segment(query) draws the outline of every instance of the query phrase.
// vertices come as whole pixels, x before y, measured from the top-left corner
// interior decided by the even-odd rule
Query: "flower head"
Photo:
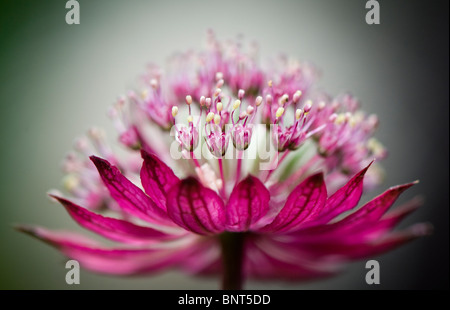
[[[349,94],[333,98],[324,93],[313,91],[313,83],[319,75],[313,66],[282,58],[275,69],[265,70],[256,61],[254,46],[247,54],[239,43],[230,43],[224,47],[209,32],[207,52],[178,54],[171,59],[171,68],[167,74],[152,64],[143,78],[143,90],[121,98],[109,113],[119,133],[119,141],[131,155],[126,159],[115,156],[97,130],[90,133],[93,150],[84,138],[77,143],[77,150],[86,157],[82,160],[71,154],[65,162],[67,188],[71,197],[63,198],[61,194],[52,195],[81,226],[103,237],[118,242],[117,246],[107,247],[78,235],[22,225],[20,229],[53,245],[66,255],[77,260],[86,268],[98,272],[123,275],[152,273],[167,268],[178,268],[194,274],[224,274],[224,288],[240,288],[244,278],[278,278],[296,280],[312,279],[336,274],[349,261],[382,253],[429,232],[429,225],[419,224],[400,232],[393,231],[397,223],[420,205],[419,200],[413,200],[401,207],[388,211],[400,194],[415,183],[410,183],[390,188],[358,209],[358,203],[365,188],[372,187],[380,183],[380,170],[372,160],[386,157],[386,149],[372,136],[378,125],[378,119],[361,111],[357,100]],[[108,205],[108,214],[95,213],[100,205]],[[266,152],[258,153],[261,141],[268,141]],[[172,135],[167,131],[173,126]]]

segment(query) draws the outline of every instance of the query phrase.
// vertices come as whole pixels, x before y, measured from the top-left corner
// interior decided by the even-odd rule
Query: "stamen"
[[[219,125],[221,120],[221,118],[219,114],[215,114],[214,117],[214,123],[217,125]]]
[[[213,120],[215,116],[214,112],[209,112],[206,117],[206,121],[207,123],[212,121]]]
[[[284,113],[285,109],[283,107],[279,107],[276,112],[276,118],[280,118]]]
[[[217,111],[220,112],[223,110],[223,103],[221,102],[217,102],[216,107]]]
[[[158,87],[158,81],[155,79],[151,79],[150,81],[150,85],[155,91]]]
[[[255,104],[257,107],[261,105],[263,99],[262,96],[258,96],[257,98],[256,96],[255,103]]]
[[[177,106],[173,106],[172,109],[172,116],[175,117],[178,113],[178,107]]]
[[[294,105],[295,104],[299,102],[297,101],[299,101],[302,94],[303,93],[299,90],[297,90],[294,95],[293,98]]]
[[[202,97],[201,95],[200,100],[199,102],[201,107],[204,107],[206,104],[206,99],[203,95]]]
[[[241,100],[238,99],[238,101],[237,99],[233,105],[233,110],[235,110],[239,108],[241,103]]]
[[[244,98],[245,92],[243,89],[240,89],[238,92],[238,96],[239,100],[242,100]]]
[[[192,101],[192,97],[189,95],[187,95],[185,99],[187,105],[191,105],[193,100]]]

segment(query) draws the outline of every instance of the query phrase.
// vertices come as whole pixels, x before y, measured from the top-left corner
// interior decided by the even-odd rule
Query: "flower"
[[[51,231],[43,228],[21,227],[20,229],[54,246],[71,258],[79,261],[85,268],[98,272],[123,275],[148,273],[171,267],[179,267],[195,274],[225,272],[219,248],[239,256],[233,258],[241,260],[243,276],[247,278],[280,278],[292,280],[302,280],[329,276],[339,271],[343,264],[349,261],[382,253],[429,232],[427,224],[419,224],[400,232],[392,232],[392,228],[403,218],[420,206],[416,199],[391,211],[387,211],[402,192],[412,186],[415,182],[392,187],[360,208],[355,210],[362,193],[364,176],[369,166],[363,169],[333,195],[328,196],[323,173],[314,174],[300,183],[286,198],[281,209],[270,202],[270,192],[258,178],[249,175],[235,185],[229,197],[225,199],[193,177],[179,179],[170,168],[156,156],[142,151],[143,163],[140,173],[143,190],[124,177],[118,169],[107,161],[95,156],[91,158],[110,194],[131,220],[124,220],[107,217],[94,213],[63,198],[55,196],[76,222],[85,228],[104,237],[121,243],[121,247],[107,248],[78,235]],[[228,245],[224,238],[239,241],[241,249]],[[136,224],[132,217],[146,222],[146,226]],[[349,210],[354,211],[342,219],[336,219]]]
[[[429,224],[417,224],[401,232],[394,231],[396,224],[421,204],[417,198],[396,209],[388,211],[402,192],[416,182],[392,187],[361,207],[357,207],[363,191],[380,184],[382,174],[378,162],[388,154],[380,142],[373,137],[378,124],[378,119],[361,111],[359,101],[350,94],[333,97],[313,89],[319,73],[313,66],[281,58],[274,69],[264,70],[256,60],[256,46],[247,54],[239,43],[220,44],[210,32],[207,52],[178,54],[171,59],[171,70],[166,73],[153,64],[142,78],[142,89],[121,97],[108,113],[117,129],[119,144],[127,150],[125,156],[117,156],[98,129],[88,133],[93,149],[85,138],[77,141],[76,148],[81,155],[70,155],[65,162],[67,197],[59,192],[50,196],[62,204],[73,219],[83,227],[118,244],[109,247],[77,234],[24,225],[20,229],[54,246],[70,258],[78,260],[84,267],[96,272],[123,275],[152,273],[168,268],[178,268],[193,274],[223,274],[223,288],[241,288],[244,278],[304,280],[331,276],[340,271],[348,262],[382,253],[430,232]]]

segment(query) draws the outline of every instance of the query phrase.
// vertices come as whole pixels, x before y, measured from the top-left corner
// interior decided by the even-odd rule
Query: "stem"
[[[220,239],[222,254],[222,264],[223,268],[222,289],[225,290],[241,290],[243,281],[242,276],[243,248],[244,242],[244,238],[245,234],[243,233],[226,232],[220,235]]]

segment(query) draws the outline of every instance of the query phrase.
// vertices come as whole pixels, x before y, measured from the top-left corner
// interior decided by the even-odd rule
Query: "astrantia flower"
[[[96,272],[121,275],[145,274],[175,267],[193,274],[222,274],[224,288],[241,288],[243,280],[249,278],[303,280],[335,275],[350,261],[382,253],[429,232],[429,225],[418,224],[399,232],[393,230],[398,222],[420,205],[417,199],[393,210],[389,210],[401,193],[416,182],[392,187],[359,208],[358,203],[365,188],[378,185],[381,173],[372,160],[385,158],[386,150],[372,137],[379,120],[360,111],[358,101],[349,94],[334,98],[312,90],[317,73],[313,66],[283,59],[277,69],[263,70],[256,61],[255,50],[246,54],[238,43],[228,43],[225,49],[210,33],[207,52],[181,54],[173,58],[171,71],[165,76],[162,70],[152,65],[144,76],[142,90],[130,92],[111,109],[110,114],[119,132],[119,140],[131,155],[127,160],[115,155],[98,132],[91,132],[91,139],[99,156],[90,156],[92,163],[72,155],[66,162],[68,198],[60,194],[51,196],[64,206],[73,219],[85,228],[103,237],[118,242],[116,246],[108,247],[77,234],[27,226],[20,229],[54,246],[86,268]],[[93,153],[84,139],[76,147],[82,154]],[[267,143],[265,153],[258,152],[262,141]],[[101,211],[98,206],[107,206],[107,214],[94,213]]]

